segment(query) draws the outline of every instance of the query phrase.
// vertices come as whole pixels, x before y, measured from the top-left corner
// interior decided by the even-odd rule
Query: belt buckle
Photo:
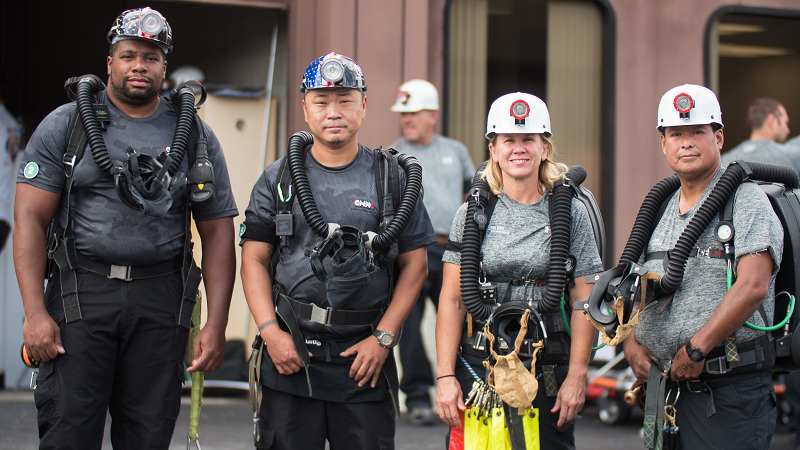
[[[724,355],[710,360],[706,360],[705,365],[705,369],[708,374],[717,375],[721,375],[725,374],[731,370],[727,366],[727,361]],[[717,364],[718,369],[712,369],[711,365]]]
[[[705,385],[703,381],[699,380],[690,380],[685,382],[685,387],[689,393],[702,393],[706,391]],[[695,389],[692,387],[695,385],[699,385],[699,388]]]
[[[311,314],[309,321],[327,326],[331,325],[329,324],[331,307],[325,309],[319,307],[311,302],[312,309]]]
[[[118,279],[126,281],[131,281],[132,279],[130,276],[131,269],[130,266],[125,266],[111,265],[110,270],[108,277],[110,279]]]

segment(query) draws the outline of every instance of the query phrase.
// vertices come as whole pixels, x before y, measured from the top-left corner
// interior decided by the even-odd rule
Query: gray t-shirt
[[[113,176],[102,172],[97,166],[88,144],[83,156],[76,166],[70,200],[73,231],[77,250],[93,259],[115,265],[150,265],[177,257],[183,251],[185,232],[185,203],[176,200],[162,217],[152,217],[126,206],[119,198],[115,189]],[[17,177],[17,183],[26,183],[49,192],[62,193],[66,182],[62,160],[68,140],[66,134],[71,115],[76,113],[74,102],[57,108],[42,121],[32,136],[24,152]],[[121,111],[102,93],[103,103],[107,105],[111,121],[103,135],[110,157],[114,160],[126,160],[125,148],[129,145],[138,151],[155,157],[171,146],[177,122],[176,111],[171,102],[162,98],[156,113],[144,118],[132,118]],[[226,163],[219,142],[207,124],[204,128],[208,138],[208,153],[214,168],[216,196],[213,200],[191,207],[196,222],[234,216],[238,214],[230,186]],[[66,224],[67,198],[63,195],[57,217],[59,225],[63,228]],[[38,167],[38,174],[32,178],[26,178],[25,166],[34,162]],[[178,171],[187,174],[191,148],[187,153]]]
[[[534,204],[523,204],[512,199],[503,192],[499,197],[490,219],[482,246],[483,260],[483,267],[488,277],[506,277],[516,279],[542,279],[546,277],[549,264],[550,236],[549,208],[550,194],[545,195],[542,200]],[[602,265],[587,212],[583,204],[573,199],[571,208],[572,226],[570,237],[570,254],[576,257],[576,268],[574,274],[576,278],[603,271]],[[512,286],[512,300],[542,299],[545,286],[535,288],[522,286]],[[465,202],[459,209],[452,226],[449,239],[460,244],[462,239],[467,206]],[[446,250],[442,261],[460,265],[460,252]],[[501,283],[498,287],[498,298],[503,300],[507,286]]]
[[[671,299],[667,297],[660,298],[641,314],[636,330],[636,338],[658,359],[671,359],[680,347],[684,346],[709,320],[727,291],[726,260],[722,258],[689,257],[682,283]],[[736,191],[733,210],[735,267],[741,258],[767,249],[775,264],[768,294],[762,301],[767,317],[771,322],[774,309],[774,283],[783,252],[783,229],[765,194],[757,185],[748,182],[741,185]],[[723,172],[720,168],[695,206],[684,214],[679,214],[679,191],[669,202],[662,218],[651,237],[647,249],[648,254],[672,249],[685,228],[718,181]],[[719,220],[716,214],[695,246],[701,249],[724,249],[715,237],[713,231]],[[736,342],[747,342],[765,334],[743,326],[736,333]],[[644,264],[645,269],[663,276],[663,259],[654,259]],[[748,321],[755,325],[764,326],[761,315],[757,311]]]
[[[326,167],[317,162],[309,150],[305,160],[305,167],[314,200],[322,217],[326,222],[352,226],[363,232],[378,230],[379,212],[374,170],[374,151],[360,144],[359,151],[356,157],[346,165],[338,167]],[[321,238],[312,231],[305,219],[299,203],[296,199],[292,204],[294,232],[288,247],[280,249],[280,256],[274,279],[284,287],[285,294],[298,301],[315,304],[323,308],[331,307],[348,310],[365,310],[379,308],[388,301],[389,286],[388,269],[383,267],[371,278],[366,294],[350,303],[333,305],[328,301],[326,287],[314,276],[309,258],[304,253],[322,242]],[[276,206],[275,191],[279,170],[283,162],[283,157],[267,167],[252,190],[250,202],[245,214],[245,230],[273,230],[270,236],[252,239],[266,242],[277,246],[278,240],[274,237]],[[418,201],[413,213],[398,242],[398,251],[402,254],[428,245],[436,241],[425,207]],[[300,327],[312,333],[350,335],[361,333],[362,329],[332,327],[301,321]],[[401,168],[400,175],[401,190],[405,183],[405,173]],[[330,274],[330,258],[324,258],[323,263]],[[242,243],[250,239],[243,237]]]
[[[722,154],[721,161],[722,165],[726,166],[731,162],[735,160],[741,160],[753,162],[783,165],[797,169],[793,160],[784,146],[775,142],[766,139],[746,140],[726,153]]]
[[[405,138],[401,138],[394,142],[391,146],[399,151],[413,156],[419,161],[423,168],[423,182],[424,196],[423,200],[436,233],[442,235],[448,235],[457,209],[463,203],[465,182],[470,182],[474,173],[474,167],[465,146],[459,142],[436,134],[428,146],[417,146],[410,143]]]
[[[788,140],[784,143],[783,147],[790,161],[792,161],[793,167],[800,174],[800,136]]]

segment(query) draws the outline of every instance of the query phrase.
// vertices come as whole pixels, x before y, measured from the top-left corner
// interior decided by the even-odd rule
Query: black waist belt
[[[279,294],[278,301],[280,302],[284,301],[289,303],[297,319],[301,319],[327,326],[366,326],[375,324],[376,320],[380,318],[382,310],[378,309],[357,311],[355,310],[338,310],[331,308],[321,308],[312,303],[305,303],[297,301],[283,294]]]
[[[710,247],[704,248],[694,247],[689,256],[690,257],[716,259],[725,259],[725,254],[724,250],[716,249]],[[663,260],[668,252],[665,251],[648,253],[646,257],[647,262],[654,260]]]
[[[521,286],[527,283],[531,284],[538,287],[545,286],[548,284],[548,279],[544,278],[540,279],[524,279],[494,276],[490,276],[485,279],[489,282],[500,283],[507,283],[511,286]]]
[[[118,279],[126,281],[141,279],[152,278],[181,271],[181,267],[183,262],[183,256],[181,255],[158,264],[147,266],[123,266],[108,264],[94,260],[77,251],[77,267],[112,279]]]
[[[770,350],[772,345],[768,336],[765,335],[747,342],[737,344],[736,347],[738,355],[734,360],[726,356],[726,351],[724,346],[715,348],[710,351],[708,356],[705,360],[703,372],[701,375],[701,380],[709,380],[721,377],[730,377],[745,373],[755,373],[772,366],[774,362],[774,356]]]

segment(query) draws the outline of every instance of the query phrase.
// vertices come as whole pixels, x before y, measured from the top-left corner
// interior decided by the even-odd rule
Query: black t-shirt
[[[317,162],[309,150],[304,162],[313,197],[322,217],[326,222],[352,226],[363,232],[378,230],[379,210],[374,171],[374,151],[360,144],[358,154],[350,163],[339,167],[326,167]],[[327,296],[325,285],[314,276],[309,258],[303,252],[308,249],[312,249],[322,241],[307,224],[299,203],[296,199],[292,205],[294,233],[287,248],[279,249],[277,238],[273,236],[265,238],[249,238],[274,244],[280,252],[275,278],[284,288],[286,295],[298,301],[313,303],[322,308],[333,307],[337,309],[356,310],[377,309],[388,302],[389,288],[388,268],[383,267],[371,279],[365,295],[353,303],[332,305]],[[283,158],[266,168],[253,189],[246,215],[244,227],[264,227],[275,230],[276,201],[275,196],[278,174]],[[430,244],[436,241],[431,223],[422,201],[418,201],[411,217],[398,242],[399,253],[405,253]],[[363,329],[328,327],[322,325],[301,321],[301,328],[312,333],[340,335],[351,335],[362,332]],[[405,173],[401,168],[400,175],[401,190],[405,185]],[[324,258],[326,269],[330,270],[330,258]],[[242,243],[249,239],[243,238]]]
[[[165,261],[180,255],[183,250],[185,231],[185,203],[174,200],[170,209],[161,217],[152,217],[126,206],[117,195],[113,176],[102,172],[95,162],[88,144],[83,156],[76,167],[70,201],[73,231],[77,250],[93,259],[116,265],[149,265]],[[76,113],[75,102],[58,107],[42,121],[32,136],[23,155],[17,180],[51,192],[62,193],[66,182],[62,160],[68,141],[66,134],[71,116]],[[107,105],[111,121],[102,134],[111,159],[124,161],[128,156],[124,149],[129,145],[141,153],[156,157],[171,147],[177,121],[176,110],[171,102],[162,98],[156,113],[144,118],[133,118],[119,110],[103,92],[101,101]],[[216,196],[213,200],[192,206],[192,214],[197,222],[238,215],[231,188],[226,163],[219,142],[209,127],[204,126],[208,140],[208,153],[214,169]],[[66,224],[67,198],[63,195],[57,216],[59,225],[63,228]],[[191,149],[188,149],[178,172],[187,173]]]

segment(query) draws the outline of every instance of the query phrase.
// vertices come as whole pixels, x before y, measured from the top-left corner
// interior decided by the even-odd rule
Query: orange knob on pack
[[[24,364],[28,367],[34,369],[38,368],[41,363],[28,355],[27,350],[24,344],[21,347],[21,358]]]

